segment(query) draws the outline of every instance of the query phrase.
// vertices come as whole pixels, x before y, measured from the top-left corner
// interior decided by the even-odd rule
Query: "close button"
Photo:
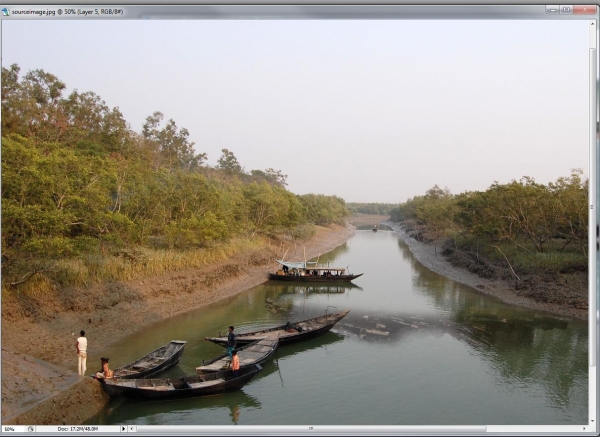
[[[596,5],[574,5],[573,10],[573,14],[584,15],[595,15],[596,13]]]

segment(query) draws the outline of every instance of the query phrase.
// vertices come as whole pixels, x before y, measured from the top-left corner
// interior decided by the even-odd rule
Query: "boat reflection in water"
[[[161,425],[160,417],[166,414],[176,414],[183,418],[192,416],[196,410],[203,409],[222,411],[230,416],[233,423],[239,422],[242,411],[250,409],[260,409],[262,405],[259,399],[246,393],[242,389],[222,395],[164,401],[146,402],[142,403],[124,398],[115,398],[97,415],[90,419],[86,424],[127,423],[155,425]]]
[[[356,290],[363,291],[363,288],[351,282],[345,283],[332,283],[324,284],[314,283],[310,284],[302,283],[293,283],[282,285],[277,285],[278,294],[282,295],[301,294],[309,294],[313,293],[324,294],[343,294],[351,290]]]

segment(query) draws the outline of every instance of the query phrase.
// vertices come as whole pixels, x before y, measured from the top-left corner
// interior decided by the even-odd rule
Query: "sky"
[[[275,168],[288,176],[288,189],[297,194],[315,193],[340,196],[348,202],[402,202],[438,184],[454,193],[486,189],[496,181],[503,183],[528,175],[545,184],[581,167],[588,176],[588,21],[346,20],[150,20],[96,21],[6,20],[2,22],[2,67],[17,63],[22,73],[39,68],[55,75],[67,85],[67,91],[95,91],[111,107],[118,107],[133,129],[140,132],[145,119],[157,110],[187,129],[198,153],[208,153],[208,164],[215,166],[223,148],[231,150],[245,170]]]

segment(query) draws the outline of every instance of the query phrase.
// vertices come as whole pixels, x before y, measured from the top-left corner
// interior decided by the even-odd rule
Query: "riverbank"
[[[576,308],[560,304],[545,302],[529,297],[521,295],[512,283],[503,279],[490,279],[482,277],[463,268],[455,266],[445,257],[440,253],[440,242],[437,242],[437,250],[433,243],[427,243],[419,242],[404,231],[399,224],[388,221],[384,223],[398,233],[409,247],[412,254],[419,262],[429,269],[450,279],[473,288],[483,293],[496,297],[506,303],[563,316],[584,320],[588,319],[588,308]],[[577,294],[577,299],[587,299],[587,284],[584,284],[585,290]]]
[[[110,282],[92,285],[86,289],[66,290],[51,296],[44,296],[35,306],[46,310],[40,318],[39,312],[27,315],[27,308],[33,303],[9,297],[2,297],[2,423],[14,424],[33,419],[32,413],[35,408],[35,423],[60,424],[64,423],[73,424],[82,423],[98,412],[103,404],[103,394],[98,383],[90,386],[76,375],[75,341],[81,329],[85,330],[88,339],[90,356],[101,354],[102,347],[107,346],[151,324],[191,310],[200,308],[258,285],[267,280],[267,271],[274,269],[274,259],[286,253],[286,260],[301,259],[314,257],[331,250],[347,241],[354,233],[354,228],[334,225],[327,227],[316,227],[316,234],[305,243],[295,242],[288,239],[271,239],[260,249],[236,255],[228,260],[197,269],[188,269],[142,280]],[[78,416],[61,417],[56,410],[73,409]],[[96,361],[88,358],[88,375],[96,368]],[[73,404],[63,402],[64,409],[57,397],[67,397]],[[84,311],[74,309],[89,308]]]

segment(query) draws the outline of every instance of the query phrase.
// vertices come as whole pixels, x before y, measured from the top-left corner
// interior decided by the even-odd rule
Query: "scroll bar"
[[[589,363],[590,367],[596,367],[597,359],[597,327],[598,323],[597,316],[598,312],[597,303],[597,269],[596,260],[597,256],[596,247],[596,228],[597,224],[596,217],[597,202],[596,195],[597,173],[597,165],[596,114],[596,88],[597,66],[597,24],[596,20],[590,20],[589,83],[589,139],[590,161],[589,176],[590,174],[589,187],[589,253],[590,257],[589,270],[589,354]]]

